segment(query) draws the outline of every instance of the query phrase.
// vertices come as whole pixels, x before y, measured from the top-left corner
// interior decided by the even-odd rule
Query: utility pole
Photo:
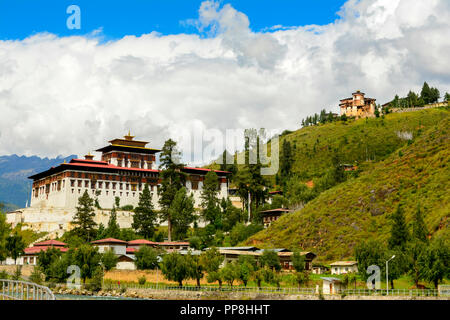
[[[386,295],[388,295],[389,289],[388,274],[388,262],[396,257],[395,256],[394,254],[390,259],[386,261],[386,288],[387,292],[386,290]]]

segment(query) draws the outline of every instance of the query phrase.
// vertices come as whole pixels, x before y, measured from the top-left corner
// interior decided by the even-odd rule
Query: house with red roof
[[[45,251],[52,248],[58,250],[62,252],[66,252],[69,250],[66,243],[55,240],[48,240],[36,243],[35,243],[30,247],[24,249],[24,254],[15,261],[11,258],[7,258],[4,264],[9,265],[36,265],[38,260],[38,256],[40,252]]]

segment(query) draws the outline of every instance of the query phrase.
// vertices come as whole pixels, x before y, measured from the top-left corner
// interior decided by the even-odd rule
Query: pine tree
[[[292,153],[290,142],[285,139],[284,138],[282,148],[282,152],[280,158],[280,170],[281,182],[284,186],[284,184],[290,175],[293,162],[293,158]]]
[[[413,222],[412,234],[413,238],[414,238],[420,241],[426,242],[427,240],[428,232],[423,217],[423,215],[420,208],[420,204],[418,204],[417,207]]]
[[[405,246],[409,238],[409,234],[405,220],[403,209],[399,203],[396,210],[391,218],[393,222],[390,237],[388,242],[389,246],[389,249],[394,249],[398,248],[402,249],[406,247]]]
[[[423,100],[425,104],[431,103],[432,97],[432,92],[427,82],[424,82],[421,92],[421,97]]]
[[[162,221],[167,221],[168,225],[168,238],[171,242],[172,234],[172,217],[170,208],[177,192],[179,190],[184,186],[186,178],[184,173],[181,171],[184,166],[180,161],[181,153],[177,150],[175,141],[168,139],[164,145],[160,157],[160,168],[161,186],[158,192],[160,197],[159,201],[161,208],[161,213],[160,217]]]
[[[156,217],[151,199],[151,195],[148,184],[145,184],[143,191],[139,197],[139,202],[137,206],[134,211],[132,227],[136,232],[147,239],[151,239],[154,235],[157,216]]]
[[[83,194],[78,200],[78,205],[76,208],[76,212],[74,216],[72,224],[75,226],[74,231],[80,238],[87,242],[94,238],[96,224],[94,220],[95,214],[94,207],[93,209],[94,200],[88,196],[87,189]]]
[[[120,228],[117,222],[117,214],[115,206],[114,205],[110,213],[110,217],[108,223],[108,225],[105,231],[107,237],[114,238],[119,238],[120,236]]]
[[[211,171],[206,174],[205,179],[203,183],[203,188],[201,192],[201,197],[202,201],[201,205],[203,209],[202,214],[205,220],[212,224],[217,228],[221,228],[222,224],[222,220],[220,216],[221,211],[220,211],[218,195],[219,190],[218,189],[219,182],[217,174],[213,171]]]
[[[173,231],[173,236],[178,239],[183,239],[186,237],[189,225],[195,222],[196,218],[194,214],[194,202],[193,195],[188,195],[186,187],[183,187],[177,191],[168,211],[171,218]]]

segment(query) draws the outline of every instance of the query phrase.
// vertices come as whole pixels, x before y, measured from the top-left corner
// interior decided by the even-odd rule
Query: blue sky
[[[193,33],[198,32],[194,27],[184,25],[181,21],[197,18],[201,0],[129,0],[125,1],[109,0],[14,0],[0,0],[0,39],[23,39],[38,32],[48,32],[63,36],[89,33],[100,28],[107,39],[114,39],[121,38],[126,35],[139,35],[156,31],[165,34]],[[260,31],[276,25],[291,26],[296,26],[312,24],[327,24],[339,18],[337,13],[345,1],[341,0],[235,0],[221,2],[224,4],[229,3],[237,10],[246,14],[250,19],[252,31]],[[66,26],[66,21],[69,16],[66,12],[67,7],[72,4],[77,4],[81,10],[81,30],[69,30]]]

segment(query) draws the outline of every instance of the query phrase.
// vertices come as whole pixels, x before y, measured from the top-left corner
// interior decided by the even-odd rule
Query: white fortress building
[[[95,151],[102,152],[101,160],[94,160],[94,156],[87,154],[84,159],[73,159],[68,163],[64,163],[29,177],[33,180],[30,207],[7,213],[8,221],[13,224],[22,223],[37,231],[49,232],[70,230],[70,224],[75,213],[79,198],[86,190],[91,198],[97,199],[99,205],[102,209],[96,209],[96,222],[106,224],[109,218],[108,214],[115,203],[116,196],[120,199],[120,208],[127,205],[138,206],[139,196],[147,183],[152,195],[152,202],[156,210],[160,210],[158,191],[161,182],[155,161],[156,155],[162,150],[145,147],[149,142],[134,140],[134,136],[128,134],[122,139],[116,139],[109,141],[110,144]],[[181,170],[186,174],[186,188],[194,197],[196,207],[200,207],[203,181],[210,169],[185,167]],[[222,171],[215,171],[219,178],[218,185],[218,198],[228,198],[228,172]],[[132,212],[118,211],[118,224],[125,229],[131,226],[132,218]]]

